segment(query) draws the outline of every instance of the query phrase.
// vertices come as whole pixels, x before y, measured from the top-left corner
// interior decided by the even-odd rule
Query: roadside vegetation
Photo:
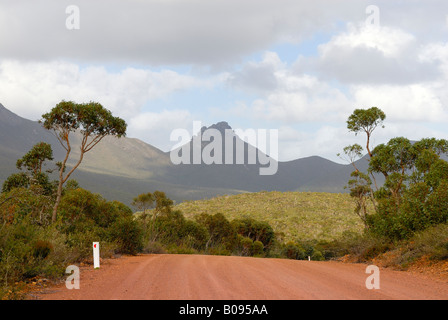
[[[21,158],[17,160],[17,172],[4,181],[0,196],[0,299],[22,299],[27,284],[46,279],[62,279],[69,264],[92,263],[92,242],[101,241],[101,258],[113,257],[121,254],[166,253],[229,255],[307,260],[347,259],[358,262],[382,261],[386,265],[404,269],[421,259],[439,261],[448,259],[448,163],[440,157],[448,152],[448,141],[427,138],[414,143],[401,136],[374,148],[369,145],[374,129],[382,126],[386,116],[379,108],[357,109],[348,119],[347,126],[350,131],[367,134],[366,148],[369,161],[367,172],[360,172],[355,161],[362,156],[364,148],[357,144],[344,148],[344,156],[355,168],[347,184],[348,194],[338,194],[299,192],[262,192],[218,197],[206,200],[185,202],[177,205],[162,191],[137,195],[132,204],[135,210],[117,201],[108,201],[101,196],[84,189],[69,177],[81,162],[84,154],[89,151],[106,135],[125,136],[126,124],[96,103],[78,105],[71,102],[62,102],[45,115],[43,123],[46,128],[55,132],[67,153],[63,160],[55,163],[51,146],[43,142],[37,144]],[[84,138],[80,157],[73,168],[67,168],[66,163],[71,151],[69,135],[74,130],[81,130]],[[379,186],[376,180],[379,175],[383,175],[385,182]],[[57,172],[58,180],[51,181],[50,173]]]
[[[374,130],[383,127],[386,116],[379,108],[374,107],[367,109],[356,109],[347,121],[347,129],[357,134],[365,134],[368,163],[367,171],[361,172],[355,162],[362,156],[364,148],[357,144],[344,147],[345,158],[355,167],[348,182],[348,188],[355,205],[355,212],[364,224],[361,246],[355,241],[352,245],[346,244],[346,252],[362,261],[370,261],[374,259],[384,259],[388,265],[405,268],[414,262],[423,258],[430,261],[445,260],[448,256],[448,162],[441,157],[448,153],[448,141],[443,139],[425,138],[418,141],[411,141],[404,137],[396,137],[383,144],[372,147],[370,143]],[[379,175],[385,179],[381,186],[376,182]]]

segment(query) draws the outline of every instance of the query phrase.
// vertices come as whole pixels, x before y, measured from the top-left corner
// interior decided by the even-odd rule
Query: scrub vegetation
[[[271,258],[326,260],[350,257],[352,261],[364,262],[387,257],[387,265],[404,268],[421,259],[432,261],[447,260],[448,254],[448,164],[442,157],[448,150],[448,141],[430,138],[412,142],[403,137],[392,138],[388,143],[372,147],[370,141],[375,129],[383,126],[386,115],[378,108],[356,109],[347,122],[347,128],[356,134],[364,132],[367,136],[366,148],[369,164],[366,173],[358,169],[356,160],[362,156],[364,148],[357,144],[344,148],[345,157],[353,166],[354,170],[347,182],[347,193],[271,192],[244,193],[230,196],[226,195],[204,200],[184,202],[176,205],[162,190],[136,195],[132,203],[133,209],[118,201],[108,201],[101,196],[83,188],[74,180],[68,178],[82,161],[84,153],[89,151],[107,135],[125,136],[126,124],[97,103],[81,104],[62,102],[44,116],[44,127],[55,132],[66,151],[66,157],[53,168],[46,167],[53,158],[51,146],[43,142],[38,143],[16,163],[18,171],[4,181],[0,196],[0,299],[25,299],[24,289],[31,283],[45,279],[62,279],[69,264],[92,263],[92,242],[101,242],[101,258],[107,258],[123,254],[164,253],[235,255]],[[78,130],[84,133],[81,156],[73,168],[67,168],[66,163],[71,151],[69,133]],[[49,174],[55,170],[60,178],[52,182]],[[380,186],[376,179],[380,174],[385,178]]]

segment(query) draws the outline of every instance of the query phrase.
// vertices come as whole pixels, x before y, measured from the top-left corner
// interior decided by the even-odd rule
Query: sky
[[[376,106],[386,113],[385,127],[377,129],[373,135],[372,146],[383,143],[394,137],[403,136],[413,140],[429,137],[448,139],[448,4],[445,0],[386,0],[374,2],[359,0],[122,0],[37,0],[29,1],[1,0],[0,5],[0,103],[20,116],[35,121],[64,99],[80,103],[92,101],[98,102],[128,123],[127,137],[139,139],[167,152],[177,143],[169,138],[174,129],[186,129],[193,133],[193,122],[200,121],[205,127],[224,120],[234,129],[256,129],[278,130],[278,160],[285,161],[317,155],[336,162],[344,163],[337,155],[349,144],[365,142],[365,137],[348,131],[345,121],[355,109],[364,109]]]

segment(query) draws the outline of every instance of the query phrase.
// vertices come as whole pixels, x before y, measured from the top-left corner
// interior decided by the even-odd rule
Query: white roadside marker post
[[[99,242],[93,242],[93,252],[94,268],[96,269],[100,267],[100,259],[99,246]]]

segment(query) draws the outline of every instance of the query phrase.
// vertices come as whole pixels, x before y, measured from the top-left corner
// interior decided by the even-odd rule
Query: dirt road
[[[167,255],[145,255],[108,260],[95,270],[92,266],[80,268],[80,289],[67,290],[64,283],[59,287],[47,289],[46,293],[37,295],[44,300],[61,300],[76,299],[93,300],[97,299],[140,300],[144,299],[159,300],[258,300],[345,299],[361,300],[370,299],[448,299],[448,283],[432,280],[405,272],[380,269],[380,289],[367,289],[365,284],[368,276],[366,269],[367,265],[332,262],[301,261],[281,259],[194,255]]]

